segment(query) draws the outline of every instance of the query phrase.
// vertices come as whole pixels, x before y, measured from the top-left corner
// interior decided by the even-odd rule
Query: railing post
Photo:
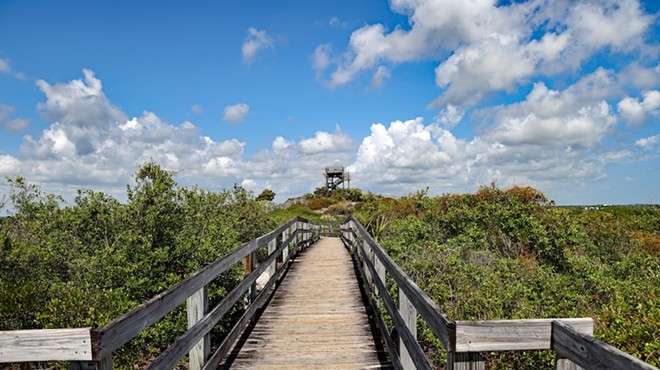
[[[557,354],[556,358],[555,369],[558,370],[583,370],[583,368],[566,358],[564,358]]]
[[[481,355],[477,352],[463,352],[459,353],[451,352],[447,352],[447,359],[448,363],[447,370],[485,370],[485,364]]]
[[[363,260],[363,272],[364,270],[366,276],[367,282],[370,286],[373,286],[373,281],[370,270],[369,269],[366,261],[371,259],[370,257],[372,253],[371,254],[371,249],[366,239],[363,242],[362,256]]]
[[[302,233],[298,231],[301,229],[301,224],[303,224],[299,221],[296,221],[295,225],[295,229],[294,231],[298,232],[295,239],[296,242],[294,247],[296,255],[300,250],[300,245],[302,238]]]
[[[110,354],[105,357],[98,363],[97,370],[111,370],[113,369],[113,365],[112,354]]]
[[[244,265],[244,276],[248,276],[253,271],[256,266],[256,251],[253,251],[245,257],[243,261]],[[256,295],[256,282],[251,285],[246,298],[246,304],[251,304],[253,300]]]
[[[404,291],[399,288],[399,311],[407,327],[415,339],[417,336],[417,310],[405,294]],[[400,335],[399,343],[401,364],[403,369],[407,370],[416,368],[402,338]]]
[[[269,242],[268,247],[268,256],[269,256],[274,253],[274,252],[277,248],[277,238],[275,238]],[[268,271],[268,280],[269,280],[275,275],[276,269],[277,260],[275,260],[268,268],[267,273]]]
[[[282,260],[283,264],[287,262],[288,261],[289,251],[290,245],[287,245],[283,248],[282,253]],[[285,243],[289,236],[289,228],[288,228],[283,231],[282,236],[282,243]]]
[[[303,230],[303,235],[304,245],[306,249],[309,246],[311,239],[310,240],[309,229],[309,224],[307,223],[303,223],[302,227],[304,231]]]
[[[355,253],[357,247],[355,243],[356,243],[356,238],[357,238],[355,233],[356,231],[355,223],[352,219],[349,223],[349,238],[351,242],[351,253]]]
[[[377,275],[375,278],[380,280],[384,286],[387,286],[386,275],[386,270],[380,259],[376,256],[375,257],[374,266],[377,273]],[[374,287],[374,291],[377,296],[380,296],[380,293],[376,287]],[[376,303],[377,303],[377,307],[380,308],[381,304],[381,300],[377,300]]]
[[[190,328],[208,313],[208,290],[207,286],[205,286],[193,294],[186,300],[187,306],[187,310],[188,328]],[[206,334],[190,351],[189,356],[189,366],[190,370],[201,370],[203,367],[210,353],[210,335]]]

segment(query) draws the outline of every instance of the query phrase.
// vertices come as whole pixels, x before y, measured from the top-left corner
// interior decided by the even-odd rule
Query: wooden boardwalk
[[[317,243],[299,255],[268,305],[253,327],[248,329],[245,334],[222,364],[220,369],[371,369],[390,368],[386,355],[370,325],[350,255],[338,238],[321,238]]]

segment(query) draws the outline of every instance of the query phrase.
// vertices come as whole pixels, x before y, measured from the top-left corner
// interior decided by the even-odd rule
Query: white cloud
[[[9,62],[7,59],[0,59],[0,72],[1,72],[5,74],[10,74],[11,72],[11,70]]]
[[[428,186],[432,192],[463,192],[476,189],[477,185],[497,181],[499,185],[504,187],[522,184],[555,189],[588,179],[604,177],[604,164],[622,160],[618,157],[601,159],[589,150],[578,146],[573,148],[539,144],[504,144],[485,137],[476,136],[470,140],[458,138],[449,131],[435,124],[425,125],[421,118],[403,122],[395,121],[388,126],[377,124],[371,125],[371,134],[364,139],[358,150],[357,160],[348,168],[357,184],[375,191],[398,194],[415,191]]]
[[[202,113],[203,111],[203,110],[202,106],[198,104],[194,104],[193,106],[192,104],[191,111],[192,113],[197,115]]]
[[[577,2],[570,8],[566,22],[572,34],[579,43],[593,49],[609,46],[621,50],[628,50],[641,45],[642,41],[640,37],[654,20],[653,16],[649,14],[644,14],[638,1],[618,1],[611,0],[596,2]]]
[[[306,154],[333,153],[346,151],[352,149],[354,146],[354,141],[350,136],[342,132],[338,124],[334,134],[323,131],[316,132],[314,138],[305,139],[300,141],[299,144],[301,152]]]
[[[2,73],[20,80],[24,80],[26,78],[25,77],[24,73],[15,71],[11,68],[10,64],[10,60],[5,58],[0,58],[0,73]]]
[[[278,152],[284,151],[285,150],[293,146],[295,144],[285,139],[281,136],[279,136],[273,141],[272,146],[273,151]]]
[[[28,126],[31,120],[24,118],[11,118],[11,114],[15,111],[14,107],[0,103],[0,128],[6,131],[13,132],[24,131]]]
[[[324,44],[317,47],[314,52],[312,56],[312,65],[315,70],[324,70],[331,64],[330,55],[332,52],[330,44]]]
[[[639,139],[635,143],[635,145],[647,150],[653,148],[656,144],[660,143],[660,134],[659,134],[648,137]]]
[[[632,86],[636,88],[649,89],[660,85],[660,63],[654,67],[645,67],[637,62],[633,62],[624,68],[622,72],[619,74],[619,78],[623,84]]]
[[[389,69],[388,68],[383,66],[378,66],[380,67],[377,67],[372,78],[371,85],[369,86],[373,89],[377,89],[383,86],[384,83],[391,77],[391,73]]]
[[[527,144],[564,147],[577,145],[588,148],[597,144],[611,131],[616,123],[616,118],[605,98],[614,86],[614,81],[609,72],[605,70],[600,70],[593,74],[586,76],[580,81],[563,91],[550,90],[544,83],[537,83],[524,101],[517,103],[486,110],[483,115],[491,118],[491,124],[482,129],[482,135],[489,140],[511,145]]]
[[[246,143],[236,139],[213,139],[203,135],[194,123],[187,121],[177,124],[167,122],[153,112],[146,111],[136,117],[128,117],[105,96],[101,82],[91,71],[85,71],[82,79],[52,85],[42,81],[38,83],[46,98],[39,108],[49,125],[38,135],[26,136],[17,155],[0,155],[0,176],[22,175],[32,182],[47,184],[48,188],[73,192],[78,187],[93,187],[120,196],[131,175],[140,164],[152,160],[169,170],[178,172],[177,181],[183,185],[193,185],[214,190],[241,184],[250,189],[272,188],[280,199],[305,193],[323,185],[322,168],[333,165],[348,166],[353,176],[353,185],[368,190],[396,194],[411,192],[429,186],[432,192],[465,192],[497,179],[499,186],[530,185],[545,189],[571,188],[582,182],[606,177],[605,166],[611,163],[627,163],[657,148],[660,135],[638,139],[633,148],[608,149],[606,144],[617,120],[608,103],[622,95],[613,71],[601,69],[560,90],[539,81],[526,98],[519,102],[470,112],[469,118],[483,122],[475,136],[462,138],[450,130],[464,118],[465,108],[448,104],[432,123],[426,124],[422,118],[371,125],[370,133],[357,142],[337,125],[334,132],[318,131],[313,136],[293,139],[276,136],[269,147],[247,157],[245,153]],[[642,107],[654,99],[649,93],[633,101]]]
[[[660,117],[660,91],[656,90],[650,91],[643,91],[641,99],[626,97],[618,103],[618,109],[623,118],[631,125],[640,125],[646,122],[651,117]]]
[[[8,158],[3,158],[2,168],[7,171],[13,170],[33,181],[67,186],[104,184],[104,187],[123,186],[127,183],[131,173],[142,163],[153,160],[161,164],[168,170],[185,170],[181,177],[190,179],[203,174],[206,169],[214,173],[234,174],[238,172],[229,162],[241,161],[244,143],[232,139],[218,142],[199,135],[198,129],[193,123],[186,121],[178,125],[167,123],[154,113],[146,111],[140,116],[128,119],[123,112],[109,101],[102,91],[102,84],[91,71],[84,70],[85,79],[52,85],[40,80],[37,84],[46,97],[46,101],[38,106],[46,120],[52,122],[38,137],[26,136],[15,159],[20,165]]]
[[[227,105],[224,109],[223,121],[231,123],[239,123],[244,121],[250,109],[249,105],[242,103],[228,106]]]
[[[20,170],[21,164],[19,160],[12,156],[8,155],[0,155],[0,175],[5,176],[9,176],[14,175]]]
[[[645,34],[655,17],[642,11],[638,0],[619,1],[615,0],[575,2],[565,1],[530,0],[500,5],[493,0],[465,1],[439,0],[395,0],[390,2],[391,9],[408,17],[408,24],[389,29],[382,24],[365,25],[352,33],[345,52],[333,53],[330,45],[323,45],[316,49],[313,65],[322,83],[330,87],[342,86],[355,79],[362,72],[372,70],[376,73],[383,65],[420,61],[438,62],[435,72],[435,81],[440,90],[439,96],[434,102],[434,107],[444,107],[448,104],[464,107],[478,102],[490,92],[510,91],[535,76],[554,75],[561,72],[574,71],[588,58],[601,51],[625,53],[645,48]]]
[[[245,143],[235,139],[217,140],[199,134],[199,130],[192,122],[186,121],[179,124],[168,123],[155,113],[146,111],[139,116],[129,118],[103,94],[101,81],[90,71],[85,71],[84,79],[51,85],[41,80],[38,84],[47,99],[38,106],[49,125],[37,136],[26,135],[17,155],[0,154],[0,176],[24,176],[31,182],[46,185],[49,191],[59,192],[71,200],[77,188],[94,188],[119,197],[125,196],[125,185],[138,166],[148,161],[155,161],[167,170],[178,172],[177,181],[183,185],[194,185],[208,189],[230,188],[235,183],[244,184],[250,189],[267,184],[275,190],[280,197],[295,196],[311,191],[322,184],[321,169],[329,165],[343,165],[350,162],[350,152],[355,142],[337,126],[335,133],[317,132],[312,138],[304,138],[298,142],[279,137],[273,140],[272,148],[263,150],[248,159],[244,154]]]
[[[441,110],[436,119],[438,124],[447,129],[452,129],[462,120],[464,113],[463,108],[449,104],[445,108]]]
[[[251,27],[248,30],[248,34],[242,46],[242,56],[244,64],[251,64],[254,60],[258,52],[265,49],[270,49],[274,48],[274,44],[273,40],[265,31],[261,30],[261,31]]]

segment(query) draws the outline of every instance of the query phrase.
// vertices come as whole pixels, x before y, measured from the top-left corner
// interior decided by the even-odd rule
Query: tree
[[[273,201],[276,195],[277,194],[270,189],[266,188],[261,192],[261,194],[255,199],[258,201]]]

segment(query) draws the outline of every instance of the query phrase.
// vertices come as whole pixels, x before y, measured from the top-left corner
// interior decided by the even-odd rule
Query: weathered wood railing
[[[173,368],[185,355],[189,354],[189,369],[194,370],[215,368],[254,316],[258,308],[265,302],[275,285],[289,266],[291,259],[302,249],[312,245],[319,237],[321,227],[297,216],[276,230],[243,244],[240,248],[208,265],[187,278],[124,315],[97,329],[86,328],[42,330],[10,331],[0,332],[0,362],[51,361],[72,361],[71,369],[112,369],[112,356],[113,352],[156,322],[186,300],[187,305],[189,329],[165,350],[148,368],[153,369]],[[206,285],[240,261],[246,261],[246,277],[227,294],[222,300],[209,310]],[[211,356],[209,334],[212,329],[234,304],[247,295],[249,302],[243,315],[215,351]],[[256,265],[256,251],[268,247],[268,257],[261,263]],[[261,292],[257,293],[255,283],[262,274],[267,274],[268,280]]]
[[[468,321],[454,321],[447,317],[436,303],[410,279],[354,217],[350,216],[341,226],[341,239],[354,256],[372,306],[389,315],[399,338],[398,349],[389,332],[382,315],[377,315],[376,319],[395,369],[431,369],[431,365],[417,340],[417,322],[420,318],[440,341],[447,352],[447,370],[476,370],[486,368],[479,352],[553,349],[557,353],[556,369],[643,369],[647,370],[658,369],[593,338],[593,319],[586,318]],[[398,306],[394,301],[387,288],[388,275],[398,287]]]

